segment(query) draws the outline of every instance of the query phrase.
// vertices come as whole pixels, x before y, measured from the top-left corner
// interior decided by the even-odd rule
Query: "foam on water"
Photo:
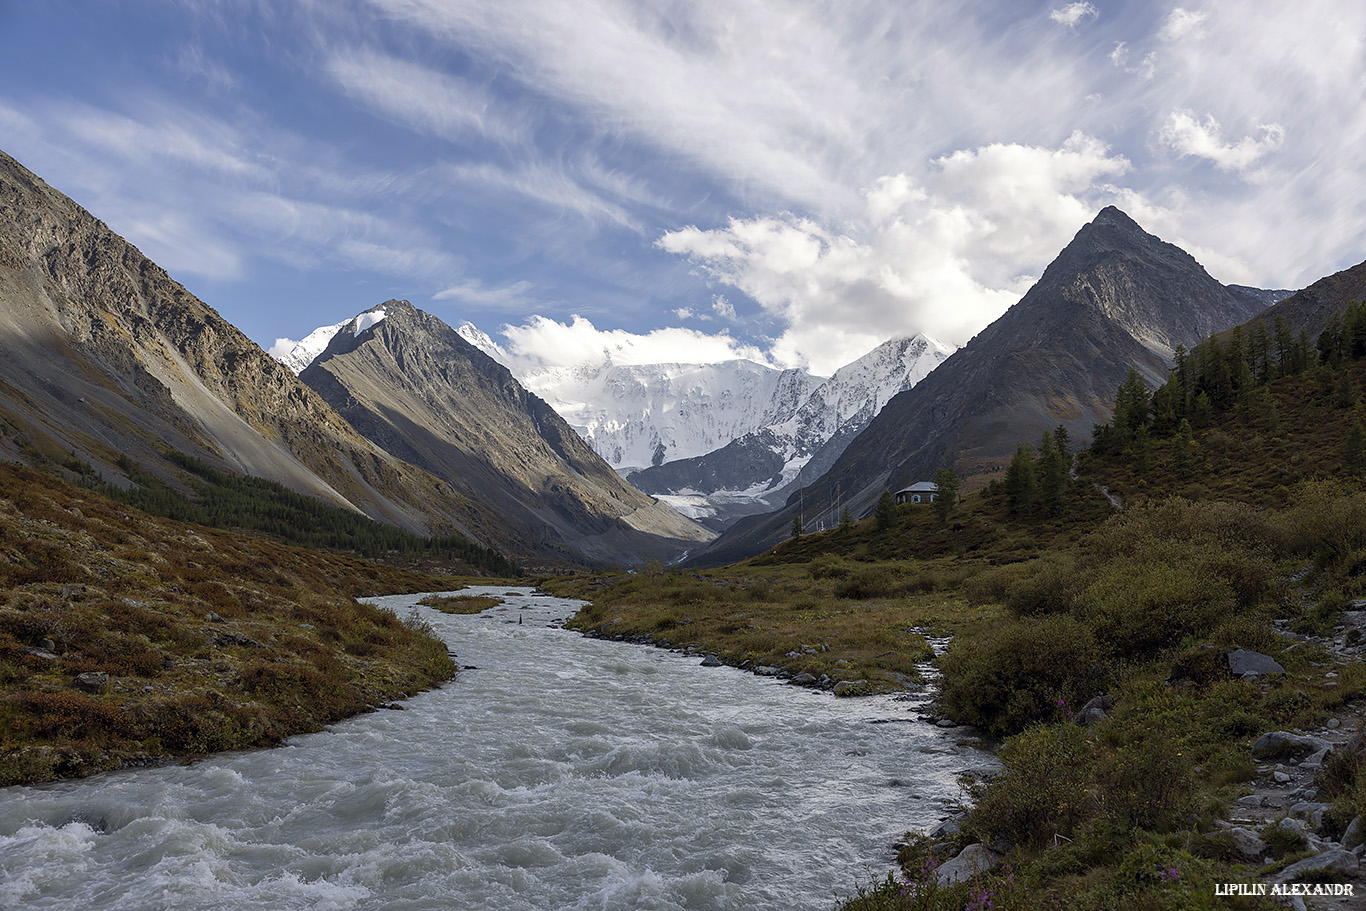
[[[475,591],[506,597],[504,606],[472,617],[422,611],[470,669],[449,685],[406,702],[407,711],[373,713],[268,750],[219,756],[191,766],[129,771],[45,787],[0,789],[0,908],[212,909],[592,909],[826,909],[857,884],[890,868],[892,843],[908,828],[931,826],[958,795],[955,774],[991,761],[927,725],[873,723],[908,718],[911,705],[886,698],[843,700],[657,650],[581,638],[554,625],[578,604],[500,587]],[[421,595],[373,599],[402,613]]]

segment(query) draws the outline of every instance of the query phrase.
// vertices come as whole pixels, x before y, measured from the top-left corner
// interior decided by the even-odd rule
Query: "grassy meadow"
[[[0,462],[0,785],[82,776],[118,767],[186,759],[221,750],[267,745],[439,684],[456,673],[443,643],[423,633],[420,625],[353,600],[357,595],[455,588],[470,581],[462,577],[434,577],[342,555],[311,551],[265,539],[157,518],[41,472]]]
[[[1022,485],[1017,468],[960,502],[944,521],[926,506],[902,506],[886,517],[794,538],[760,556],[720,570],[694,572],[658,567],[646,572],[556,580],[546,587],[591,601],[570,623],[583,631],[716,654],[728,663],[861,682],[866,693],[915,684],[927,634],[954,637],[939,663],[941,712],[977,727],[996,742],[1005,770],[991,781],[964,783],[970,809],[961,834],[947,843],[909,833],[901,877],[857,887],[843,909],[1272,908],[1269,898],[1215,896],[1216,883],[1260,882],[1312,852],[1303,838],[1267,828],[1268,863],[1241,855],[1222,826],[1235,799],[1271,773],[1251,757],[1251,743],[1267,730],[1317,730],[1331,717],[1351,719],[1366,701],[1366,668],[1327,649],[1347,607],[1366,596],[1366,493],[1346,451],[1350,425],[1361,413],[1343,386],[1366,381],[1366,361],[1281,377],[1259,387],[1256,407],[1215,408],[1186,444],[1158,434],[1106,452],[1084,451],[1072,477],[1046,483],[1048,441],[1028,450],[1031,474]],[[1318,777],[1319,800],[1331,804],[1326,828],[1335,835],[1366,810],[1366,754],[1345,749]],[[957,886],[939,888],[932,869],[973,841],[990,845],[1008,858],[1004,866]],[[1252,681],[1232,678],[1222,655],[1237,647],[1273,656],[1286,672]],[[1088,727],[1074,721],[1085,702],[1108,695],[1108,718]],[[1101,485],[1120,495],[1126,508],[1116,511],[1098,491]]]

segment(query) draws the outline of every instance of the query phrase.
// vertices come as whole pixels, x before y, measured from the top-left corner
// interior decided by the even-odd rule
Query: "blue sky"
[[[469,319],[523,358],[556,364],[611,347],[620,361],[713,360],[736,355],[827,373],[890,336],[918,331],[960,345],[1016,300],[1082,224],[1106,204],[1119,204],[1149,230],[1188,249],[1221,281],[1293,288],[1365,259],[1366,6],[1344,2],[994,3],[559,0],[164,0],[0,1],[0,147],[105,221],[265,347],[399,296],[456,324]]]

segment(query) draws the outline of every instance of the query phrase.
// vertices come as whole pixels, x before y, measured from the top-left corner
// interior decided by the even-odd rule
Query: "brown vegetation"
[[[409,629],[394,614],[354,601],[355,595],[458,587],[464,580],[426,576],[368,562],[151,517],[36,471],[0,463],[0,785],[78,776],[126,765],[187,758],[219,750],[266,745],[438,684],[456,671],[442,643]]]

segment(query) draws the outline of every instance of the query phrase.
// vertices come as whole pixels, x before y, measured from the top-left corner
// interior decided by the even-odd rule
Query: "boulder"
[[[1284,669],[1280,664],[1270,657],[1260,653],[1240,649],[1228,652],[1227,659],[1229,668],[1233,675],[1240,677],[1259,676],[1284,673]]]
[[[1290,865],[1274,877],[1275,882],[1284,883],[1311,876],[1318,878],[1326,876],[1348,879],[1355,878],[1359,871],[1359,860],[1353,853],[1338,849],[1323,852]]]
[[[1318,769],[1323,766],[1333,749],[1331,745],[1321,748],[1300,762],[1300,767],[1306,769]]]
[[[1329,745],[1318,738],[1281,731],[1273,731],[1262,735],[1253,745],[1252,754],[1254,758],[1262,758],[1310,754],[1325,748]]]
[[[1366,842],[1366,818],[1358,815],[1349,823],[1340,840],[1344,849],[1351,850]]]
[[[966,846],[958,856],[937,868],[936,873],[938,884],[942,887],[967,880],[979,873],[987,871],[999,861],[999,856],[979,843]]]
[[[105,693],[109,688],[110,682],[108,673],[103,672],[86,672],[78,675],[73,682],[75,689],[94,694]]]
[[[818,679],[812,674],[808,672],[801,672],[794,677],[791,682],[797,685],[808,686],[815,685]]]
[[[966,813],[961,813],[942,821],[930,832],[928,837],[932,839],[955,838],[960,835],[962,830],[961,826],[967,817]]]
[[[846,680],[836,684],[833,690],[833,694],[837,697],[852,697],[865,695],[868,690],[867,684],[861,680]]]
[[[722,666],[723,662],[714,655],[709,654],[700,661],[700,666],[707,667],[717,667]]]
[[[1308,836],[1308,826],[1304,821],[1296,818],[1286,817],[1277,822],[1276,827],[1279,831],[1289,834],[1304,837]]]
[[[1230,829],[1229,833],[1235,846],[1245,857],[1261,858],[1267,851],[1267,842],[1254,830],[1239,827]]]

